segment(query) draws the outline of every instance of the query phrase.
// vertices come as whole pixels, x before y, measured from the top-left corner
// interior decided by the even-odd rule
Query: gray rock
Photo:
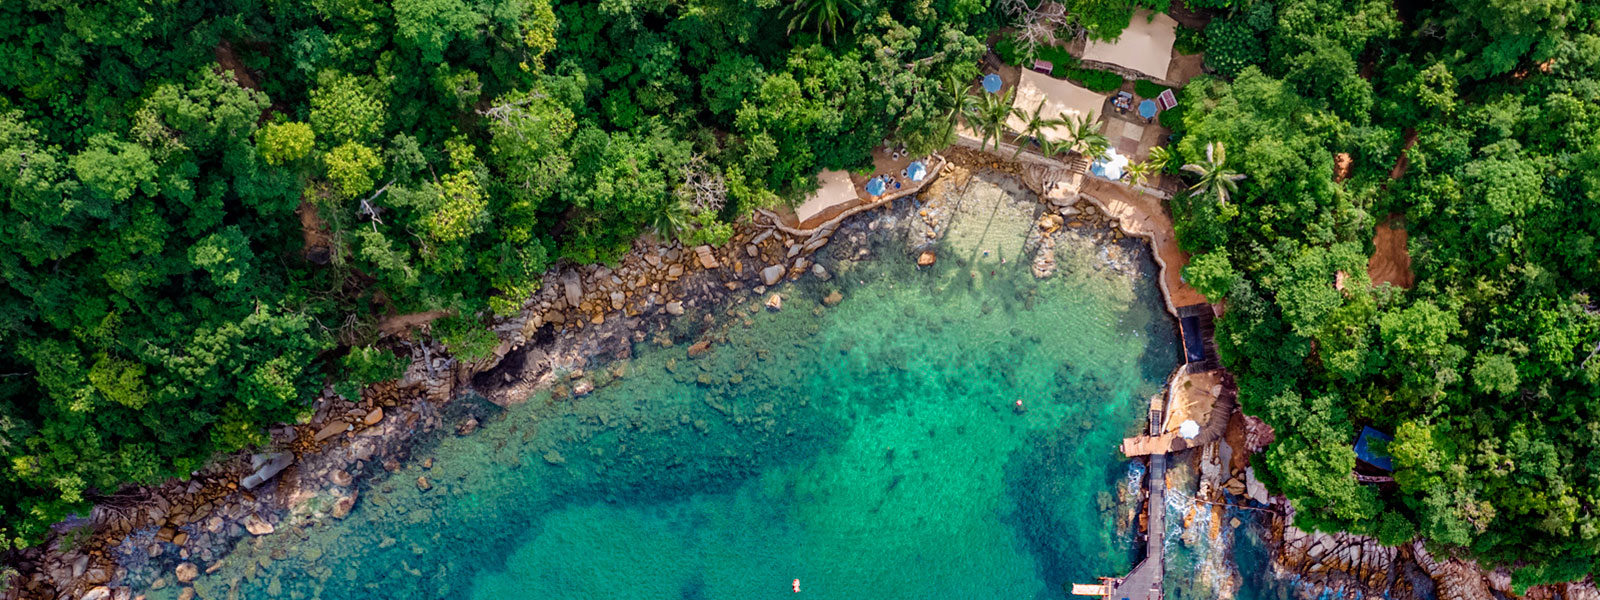
[[[762,278],[766,285],[774,285],[781,279],[786,269],[783,265],[772,265],[762,270],[761,274]]]
[[[254,473],[242,479],[241,484],[247,490],[253,489],[272,478],[292,463],[294,459],[293,453],[283,452],[278,453],[258,454],[252,456],[252,466],[256,469]]]
[[[582,289],[581,282],[577,273],[573,271],[568,271],[563,274],[562,280],[564,288],[566,302],[570,306],[576,307],[580,304],[582,296]]]
[[[827,281],[831,278],[831,274],[820,264],[814,264],[811,269],[812,274],[819,279],[823,281]]]
[[[664,307],[664,310],[669,314],[676,316],[684,314],[683,302],[679,301],[668,302]]]

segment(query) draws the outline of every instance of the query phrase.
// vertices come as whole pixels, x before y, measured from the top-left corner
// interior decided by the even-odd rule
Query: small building
[[[1363,426],[1362,430],[1356,440],[1354,448],[1358,461],[1367,466],[1386,472],[1393,472],[1393,461],[1388,451],[1388,444],[1393,441],[1392,437],[1369,426]]]

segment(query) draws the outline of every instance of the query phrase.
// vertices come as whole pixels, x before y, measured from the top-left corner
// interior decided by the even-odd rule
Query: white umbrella
[[[1194,439],[1200,432],[1200,426],[1193,420],[1186,420],[1180,425],[1179,432],[1180,436],[1185,439]]]

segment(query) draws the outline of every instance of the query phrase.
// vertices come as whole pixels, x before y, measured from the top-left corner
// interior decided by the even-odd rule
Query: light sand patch
[[[826,170],[819,174],[819,189],[803,203],[794,209],[798,222],[804,222],[833,208],[855,203],[858,198],[849,173],[841,170]]]

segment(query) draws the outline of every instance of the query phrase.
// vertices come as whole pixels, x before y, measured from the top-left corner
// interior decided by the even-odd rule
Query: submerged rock
[[[271,523],[266,521],[255,515],[252,515],[244,521],[244,528],[253,535],[259,536],[273,533],[276,529]]]
[[[844,298],[843,294],[838,290],[834,290],[822,299],[823,304],[830,307],[835,306],[841,302]]]
[[[781,279],[785,271],[784,265],[771,265],[762,270],[761,275],[763,282],[767,285],[774,285]]]
[[[175,569],[174,573],[177,580],[181,583],[189,583],[195,580],[199,574],[199,570],[196,564],[185,562],[178,565]]]

